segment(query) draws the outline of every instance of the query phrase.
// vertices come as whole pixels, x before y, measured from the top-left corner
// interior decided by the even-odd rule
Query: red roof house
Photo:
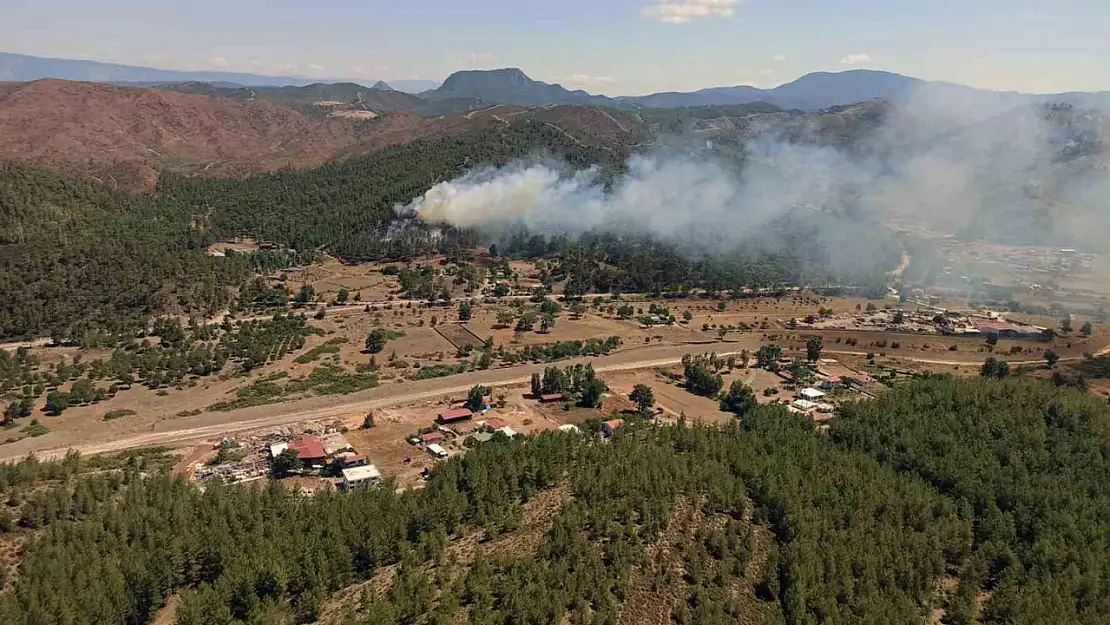
[[[601,424],[601,430],[606,437],[611,437],[616,429],[624,425],[623,419],[614,419],[612,420],[606,421]]]
[[[318,437],[313,435],[304,435],[300,439],[289,444],[288,448],[296,453],[300,459],[307,462],[314,461],[321,461],[326,458],[326,454],[322,440]]]
[[[565,394],[559,393],[554,393],[552,394],[547,394],[541,395],[539,399],[541,403],[547,403],[561,401],[565,400],[566,398]]]
[[[493,418],[486,421],[484,425],[491,430],[495,431],[500,430],[506,427],[506,425],[501,419]]]
[[[442,433],[438,432],[428,432],[418,436],[422,443],[427,443],[436,442],[443,439]]]
[[[438,417],[438,421],[442,423],[448,423],[470,419],[473,415],[471,410],[464,408],[449,410],[439,413]]]

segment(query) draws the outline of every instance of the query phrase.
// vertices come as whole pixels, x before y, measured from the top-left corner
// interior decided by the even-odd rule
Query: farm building
[[[309,465],[322,463],[326,460],[327,456],[322,440],[318,437],[313,435],[304,435],[299,439],[288,445],[288,449],[294,451],[302,461]]]
[[[562,432],[571,433],[580,433],[580,429],[576,425],[572,424],[565,424],[558,426],[558,430]]]
[[[542,403],[553,403],[558,402],[565,401],[566,397],[564,393],[555,393],[551,394],[545,394],[540,396],[539,401]]]
[[[497,431],[502,429],[506,427],[506,424],[502,420],[495,418],[486,421],[483,425],[487,428],[492,431]]]
[[[275,458],[278,456],[290,446],[285,442],[278,442],[270,445],[269,450],[271,457]]]
[[[975,326],[984,337],[990,337],[1016,339],[1045,340],[1049,338],[1045,329],[1036,326],[1001,320],[980,320],[976,319]]]
[[[351,452],[344,452],[337,455],[336,457],[340,462],[344,468],[363,466],[367,465],[367,460],[364,456]]]
[[[613,419],[602,423],[600,427],[603,434],[607,437],[611,437],[616,429],[624,425],[623,419]]]
[[[342,469],[343,486],[347,491],[362,486],[368,486],[376,484],[381,478],[381,472],[373,465],[366,465]]]
[[[808,413],[817,409],[819,404],[805,399],[796,399],[791,405],[792,407],[805,413]]]
[[[446,458],[448,455],[447,451],[439,445],[434,443],[430,443],[426,447],[427,452],[434,457],[439,459]]]
[[[472,411],[466,408],[461,408],[444,411],[439,413],[437,419],[441,423],[452,423],[471,419],[473,415]]]
[[[826,393],[817,389],[809,387],[811,388],[804,388],[797,391],[796,396],[799,399],[807,400],[815,403],[825,397]]]
[[[820,385],[822,389],[827,391],[834,390],[841,388],[843,383],[841,378],[837,376],[830,376],[822,381]]]
[[[434,443],[443,440],[443,434],[437,431],[433,432],[429,432],[419,435],[419,439],[421,443],[427,444]]]

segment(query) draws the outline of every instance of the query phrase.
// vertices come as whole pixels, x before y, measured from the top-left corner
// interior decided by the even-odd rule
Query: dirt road
[[[548,364],[530,365],[470,372],[444,378],[410,381],[400,384],[387,382],[378,387],[350,395],[317,397],[226,412],[207,412],[191,417],[162,419],[145,432],[135,431],[113,437],[108,433],[100,440],[66,440],[72,433],[54,432],[39,438],[26,438],[0,448],[0,461],[11,461],[33,454],[43,459],[59,458],[71,449],[87,454],[109,453],[137,447],[162,445],[169,446],[215,438],[234,433],[356,413],[449,395],[462,396],[476,384],[501,387],[527,383],[533,372],[541,372]],[[645,369],[674,364],[687,354],[715,352],[721,355],[739,354],[744,349],[755,351],[762,343],[755,336],[738,341],[683,345],[658,345],[637,347],[604,357],[571,359],[558,362],[560,366],[591,362],[599,373]],[[969,354],[966,360],[947,360],[902,356],[889,357],[927,364],[967,366],[982,364],[982,354]],[[824,350],[825,355],[866,356],[866,351]],[[1009,361],[1013,366],[1042,364],[1042,360]],[[1098,353],[1110,353],[1109,346]]]
[[[156,422],[150,431],[106,440],[66,441],[61,432],[35,438],[26,438],[0,449],[0,461],[19,459],[31,453],[43,459],[62,457],[70,448],[85,454],[109,453],[137,447],[176,444],[218,437],[232,433],[338,416],[448,395],[462,396],[476,384],[499,387],[527,383],[533,372],[541,372],[546,365],[540,364],[465,373],[445,378],[413,381],[397,384],[387,382],[376,388],[348,395],[315,397],[279,404],[260,406],[227,412],[210,412],[190,417],[167,419]],[[741,341],[691,345],[660,345],[637,347],[604,357],[571,359],[558,362],[560,366],[591,362],[598,373],[650,368],[678,363],[684,355],[712,351],[725,355],[759,347],[758,337]]]

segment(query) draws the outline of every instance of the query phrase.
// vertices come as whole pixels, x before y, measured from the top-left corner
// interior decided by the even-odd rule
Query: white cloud
[[[775,70],[770,68],[765,68],[760,71],[760,74],[764,76],[770,76],[774,74],[775,74]]]
[[[226,58],[222,57],[213,57],[208,59],[209,65],[216,67],[227,67],[229,63]]]
[[[773,61],[781,63],[786,61],[788,57],[784,54],[777,54],[772,57]]]
[[[735,16],[735,7],[743,0],[655,0],[657,1],[642,8],[641,15],[646,18],[668,23],[687,23],[694,19],[715,17],[728,18]]]
[[[872,62],[872,57],[867,53],[854,53],[856,54],[851,54],[841,59],[840,63],[844,65],[853,65],[866,64]]]

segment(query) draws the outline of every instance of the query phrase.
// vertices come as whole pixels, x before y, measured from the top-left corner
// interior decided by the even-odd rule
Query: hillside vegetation
[[[940,378],[917,382],[848,412],[827,438],[779,408],[762,407],[729,428],[632,425],[606,445],[581,436],[550,432],[529,440],[496,439],[442,465],[422,490],[396,492],[390,487],[304,498],[282,488],[209,487],[204,493],[168,476],[141,477],[136,463],[121,472],[80,476],[81,460],[42,465],[29,461],[0,472],[5,497],[24,500],[10,531],[26,538],[13,590],[0,597],[0,615],[5,623],[147,623],[173,593],[178,593],[177,624],[308,623],[324,617],[350,623],[830,623],[919,624],[936,608],[948,623],[1095,624],[1110,619],[1105,519],[1108,514],[1110,411],[1082,394],[1031,381],[962,381]],[[533,500],[551,511],[537,515]]]

